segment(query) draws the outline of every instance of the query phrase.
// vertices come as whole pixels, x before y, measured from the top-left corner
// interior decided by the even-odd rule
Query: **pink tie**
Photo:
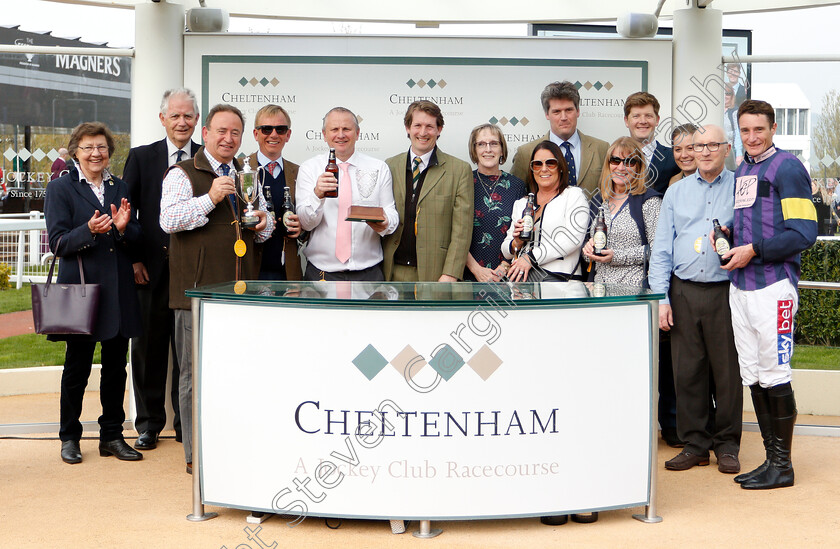
[[[351,253],[351,223],[346,220],[352,200],[352,186],[350,181],[349,168],[350,164],[345,162],[339,163],[340,173],[338,205],[338,213],[336,235],[336,257],[340,262],[345,263],[349,260]]]

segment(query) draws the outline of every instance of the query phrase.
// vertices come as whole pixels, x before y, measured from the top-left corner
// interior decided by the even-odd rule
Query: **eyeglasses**
[[[498,141],[491,141],[489,142],[481,141],[476,143],[476,148],[479,149],[483,149],[488,147],[492,149],[494,149],[500,147],[501,143]]]
[[[278,135],[285,135],[289,129],[289,125],[274,125],[276,126],[268,125],[262,125],[255,128],[258,130],[264,135],[269,137],[272,133],[272,131],[276,131]]]
[[[697,153],[701,153],[705,147],[711,152],[717,152],[721,145],[727,144],[727,142],[712,142],[710,143],[705,143],[693,144],[691,147],[693,151]]]
[[[102,154],[108,151],[108,145],[100,145],[96,146],[82,146],[77,148],[87,154],[91,153],[95,150],[101,154]]]
[[[541,170],[544,164],[548,170],[553,171],[557,170],[559,165],[559,160],[552,158],[550,158],[544,161],[536,160],[531,160],[530,164],[532,171],[537,172]]]
[[[637,157],[629,157],[623,158],[615,156],[611,156],[609,159],[609,164],[612,166],[617,166],[623,164],[627,167],[636,167],[640,165],[640,159]]]

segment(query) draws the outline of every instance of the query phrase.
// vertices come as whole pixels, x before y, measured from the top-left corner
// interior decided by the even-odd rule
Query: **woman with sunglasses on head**
[[[508,156],[508,148],[504,137],[498,126],[487,123],[473,128],[469,140],[470,159],[478,166],[473,173],[474,181],[475,213],[471,247],[467,259],[464,279],[481,282],[498,282],[506,274],[509,264],[501,252],[500,245],[505,238],[511,223],[511,211],[515,202],[526,194],[525,183],[509,173],[502,171],[501,166]]]
[[[522,198],[514,204],[511,219],[515,219],[501,248],[504,257],[512,261],[507,277],[512,281],[555,281],[582,280],[580,265],[580,249],[585,236],[589,213],[586,197],[580,187],[571,187],[568,183],[568,170],[564,155],[559,146],[549,141],[543,141],[537,145],[532,153],[527,183],[529,192],[535,194],[535,207],[532,237],[528,242],[519,237],[523,231],[523,214],[528,198]]]
[[[128,202],[128,188],[123,181],[111,175],[107,168],[115,147],[114,139],[109,129],[101,122],[81,123],[73,130],[67,148],[76,165],[66,174],[48,184],[45,200],[45,216],[50,248],[60,259],[57,283],[79,284],[81,280],[78,260],[80,258],[86,284],[100,284],[100,294],[95,324],[91,335],[49,335],[50,341],[66,341],[65,363],[61,380],[59,433],[62,460],[70,464],[82,462],[82,456],[79,443],[82,433],[80,418],[84,393],[90,374],[97,341],[101,348],[100,397],[102,414],[99,418],[99,452],[101,456],[116,456],[119,460],[135,461],[144,457],[126,443],[122,435],[125,416],[123,404],[126,381],[126,359],[129,338],[141,335],[141,320],[130,249],[140,244],[141,230]]]
[[[645,286],[647,282],[647,265],[649,250],[655,233],[662,197],[655,191],[646,187],[646,163],[641,144],[631,137],[621,137],[612,143],[605,159],[600,190],[593,198],[590,204],[592,220],[598,215],[599,210],[603,211],[608,229],[606,247],[599,256],[595,254],[594,241],[590,238],[583,249],[584,258],[591,263],[590,278],[596,282],[622,284],[632,286]],[[591,230],[594,235],[594,223]]]

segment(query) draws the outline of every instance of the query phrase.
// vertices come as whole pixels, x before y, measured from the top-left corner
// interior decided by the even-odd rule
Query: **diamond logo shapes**
[[[574,84],[575,87],[578,91],[582,86],[583,88],[583,84],[580,81],[576,81]]]
[[[520,119],[520,123],[524,126],[527,126],[530,121],[529,120],[527,117],[524,117]]]
[[[43,149],[38,148],[33,154],[33,159],[34,157],[36,161],[40,161],[47,155],[41,150]]]
[[[409,88],[413,88],[413,87],[418,84],[412,79],[409,79],[406,83],[406,84]]]
[[[25,148],[23,148],[18,151],[18,156],[21,161],[25,162],[33,155]]]
[[[433,358],[429,361],[429,365],[445,380],[447,381],[465,364],[460,355],[447,343],[438,348]]]
[[[281,82],[275,77],[269,82],[271,83],[273,87],[275,87]]]
[[[370,343],[352,362],[368,380],[371,380],[389,363]]]
[[[269,81],[267,78],[263,77],[259,82],[263,87],[267,86],[269,82]]]
[[[599,81],[595,81],[597,82],[592,86],[597,90],[600,90],[604,85]]]
[[[434,88],[437,84],[437,83],[434,79],[430,79],[428,82],[428,85],[431,87],[429,88]]]
[[[604,84],[604,88],[608,91],[609,91],[615,86],[609,81],[608,81]]]
[[[492,124],[496,124],[500,121],[494,116],[490,118],[489,121]]]
[[[254,77],[253,77],[248,81],[252,86],[253,87],[254,87],[260,82]]]
[[[427,83],[422,79],[417,82],[417,85],[422,88],[426,86]]]
[[[594,85],[590,82],[588,81],[584,83],[583,86],[587,91],[591,89],[593,86]]]
[[[401,376],[413,379],[428,362],[408,344],[399,354],[392,359],[390,363]]]
[[[5,152],[3,156],[9,161],[13,161],[16,156],[16,153],[10,146]]]
[[[508,124],[509,120],[505,117],[502,117],[499,121],[503,126]]]
[[[447,82],[443,79],[440,79],[437,84],[440,88],[444,88],[447,86]]]
[[[827,152],[824,157],[820,160],[826,167],[830,167],[834,162],[834,160]]]
[[[514,126],[516,126],[519,122],[519,121],[516,117],[512,117],[510,120],[510,123]]]
[[[49,160],[53,162],[59,157],[59,153],[53,148],[46,155]]]
[[[248,80],[244,77],[243,77],[237,82],[242,86],[244,87],[248,82]]]
[[[467,363],[481,378],[485,381],[496,371],[503,361],[485,344],[475,354]]]

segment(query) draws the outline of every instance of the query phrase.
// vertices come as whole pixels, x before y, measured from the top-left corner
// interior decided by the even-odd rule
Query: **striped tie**
[[[413,162],[412,179],[413,189],[413,193],[416,193],[417,186],[420,176],[421,172],[420,167],[422,161],[419,156],[414,158]]]

